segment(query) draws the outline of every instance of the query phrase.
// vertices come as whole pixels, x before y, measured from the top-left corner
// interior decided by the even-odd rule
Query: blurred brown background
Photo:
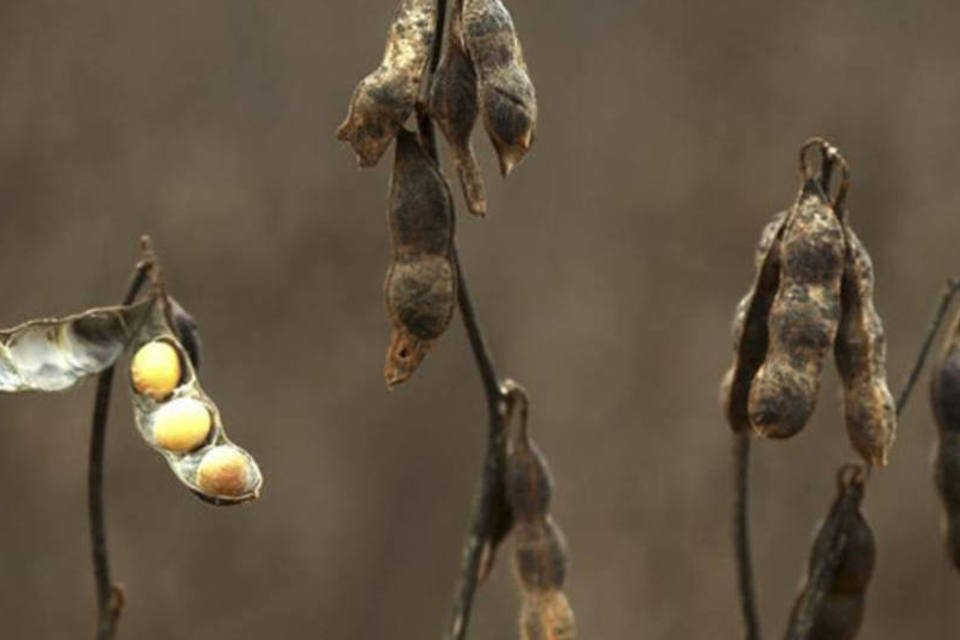
[[[362,173],[333,135],[356,81],[377,64],[394,2],[5,0],[0,6],[0,325],[115,302],[126,285],[139,233],[152,233],[172,290],[200,321],[205,341],[204,385],[222,408],[231,437],[254,452],[267,475],[263,498],[248,507],[217,510],[191,497],[136,435],[125,390],[118,385],[108,439],[107,496],[113,570],[130,594],[120,636],[144,640],[178,638],[438,638],[445,624],[484,436],[485,416],[480,385],[458,321],[409,385],[387,394],[380,374],[388,333],[380,291],[389,251],[384,216],[389,161]],[[956,177],[960,6],[945,3],[512,2],[542,108],[534,153],[507,183],[499,180],[486,140],[477,136],[488,178],[491,215],[485,222],[460,217],[462,259],[500,371],[525,383],[534,398],[533,427],[557,478],[554,511],[571,544],[569,591],[585,640],[735,638],[740,634],[729,538],[730,435],[719,414],[716,386],[731,357],[729,317],[753,275],[751,258],[760,229],[796,192],[795,150],[808,135],[826,134],[853,164],[852,216],[876,263],[878,306],[888,326],[892,386],[907,372],[945,277],[960,272],[960,181]],[[85,514],[85,464],[93,384],[59,396],[0,396],[0,483],[4,493],[0,533],[0,636],[7,638],[86,638],[92,629],[94,599]],[[960,632],[960,584],[943,556],[928,458],[934,438],[924,378],[904,419],[890,468],[872,482],[865,507],[879,539],[879,565],[861,638],[956,638]],[[834,468],[851,456],[839,418],[836,377],[830,370],[814,422],[793,442],[758,445],[754,477],[754,540],[763,623],[772,638],[780,634],[806,558],[811,532],[832,498]],[[517,599],[505,554],[478,600],[471,639],[514,638]]]

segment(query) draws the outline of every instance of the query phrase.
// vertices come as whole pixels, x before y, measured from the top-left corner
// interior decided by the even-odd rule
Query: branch
[[[124,594],[122,588],[111,581],[104,520],[103,485],[103,474],[105,439],[114,369],[112,365],[98,376],[92,423],[88,465],[88,510],[98,610],[96,638],[100,640],[110,640],[115,636],[116,628],[124,603]],[[154,265],[154,261],[149,249],[149,241],[145,239],[142,246],[145,255],[137,266],[122,305],[128,305],[133,302]]]
[[[735,555],[737,567],[740,605],[746,634],[746,640],[760,640],[761,634],[757,613],[749,530],[749,471],[751,440],[752,436],[749,430],[734,435],[734,465],[735,485],[734,516],[733,520]]]
[[[907,402],[918,379],[936,334],[946,315],[953,298],[960,292],[960,278],[951,278],[947,282],[938,305],[934,313],[913,367],[898,395],[896,405],[896,412],[899,417]]]

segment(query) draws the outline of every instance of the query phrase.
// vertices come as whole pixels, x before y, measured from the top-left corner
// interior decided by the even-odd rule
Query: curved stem
[[[735,435],[734,452],[735,497],[734,502],[734,543],[737,568],[740,605],[747,640],[760,640],[761,634],[757,612],[749,531],[749,476],[751,437],[749,430],[745,430],[741,433]]]
[[[109,640],[115,636],[116,628],[124,603],[124,595],[121,587],[111,582],[104,520],[103,477],[105,438],[114,369],[112,365],[98,376],[92,423],[88,464],[88,510],[98,610],[96,638],[100,640]],[[138,264],[127,293],[121,304],[128,305],[132,303],[145,281],[153,263],[150,259],[145,259]]]

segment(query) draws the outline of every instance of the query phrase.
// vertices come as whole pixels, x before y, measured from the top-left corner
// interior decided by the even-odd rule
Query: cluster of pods
[[[457,300],[458,272],[454,243],[454,209],[450,188],[439,168],[432,138],[414,134],[404,127],[414,114],[437,122],[450,147],[468,211],[483,217],[488,210],[481,173],[470,141],[477,119],[481,118],[506,176],[523,158],[533,143],[537,112],[535,92],[526,68],[511,15],[500,0],[462,0],[454,1],[443,25],[434,0],[402,0],[391,24],[382,63],[359,83],[350,102],[348,114],[337,135],[352,146],[360,167],[375,166],[393,140],[397,141],[389,194],[388,221],[392,242],[392,261],[385,280],[385,304],[393,328],[383,373],[389,387],[407,380],[419,366],[433,344],[448,328]]]

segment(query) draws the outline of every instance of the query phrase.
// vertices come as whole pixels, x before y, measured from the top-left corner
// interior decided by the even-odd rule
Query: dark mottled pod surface
[[[862,243],[849,225],[844,225],[847,246],[841,291],[841,318],[834,347],[835,362],[844,388],[843,403],[846,426],[851,445],[867,463],[881,467],[885,466],[895,437],[897,419],[894,401],[886,380],[886,350],[884,328],[873,304],[874,276],[871,259]]]
[[[402,129],[397,136],[396,155],[389,196],[388,221],[392,237],[393,259],[385,280],[385,300],[393,331],[385,368],[385,380],[391,386],[407,379],[422,361],[430,346],[448,327],[456,301],[456,274],[452,256],[453,228],[453,208],[448,188],[435,163],[421,147],[415,135]]]
[[[401,0],[388,34],[385,52],[380,66],[361,81],[356,88],[345,120],[338,129],[338,138],[351,144],[361,166],[371,166],[376,164],[398,131],[411,114],[415,106],[424,72],[430,55],[435,29],[436,13],[434,0]]]
[[[850,481],[841,480],[839,491],[827,518],[818,530],[811,553],[806,583],[793,608],[787,639],[804,638],[811,640],[850,640],[857,636],[864,614],[866,593],[875,568],[876,548],[874,536],[860,509],[863,495],[862,478],[856,477]],[[811,614],[816,614],[810,619],[800,619]]]
[[[511,15],[500,0],[464,0],[462,19],[464,40],[479,79],[479,102],[487,133],[498,154],[501,172],[505,177],[523,158],[533,143],[537,117],[537,105],[534,87],[527,71],[520,44]]]
[[[431,114],[443,133],[452,151],[460,183],[468,209],[473,215],[484,216],[487,210],[486,196],[481,172],[471,142],[471,135],[478,116],[477,76],[464,44],[459,3],[455,2],[443,53],[433,76],[429,104]]]
[[[735,360],[724,378],[721,393],[725,416],[734,432],[739,433],[750,427],[747,405],[751,381],[765,359],[769,340],[767,321],[769,312],[778,287],[780,266],[779,261],[779,245],[787,214],[780,211],[763,230],[757,249],[755,259],[757,274],[750,290],[738,305],[733,322]]]
[[[956,568],[960,571],[960,313],[954,321],[940,358],[933,372],[931,388],[932,407],[938,426],[939,439],[934,461],[935,482],[942,502],[942,531],[947,553]]]
[[[561,531],[549,514],[552,489],[552,480],[546,461],[528,435],[525,407],[520,425],[508,440],[505,476],[506,496],[514,516],[514,564],[517,580],[523,595],[523,604],[520,617],[521,637],[527,640],[571,640],[576,637],[576,627],[573,612],[563,592],[567,561],[565,541]]]
[[[807,179],[788,218],[781,245],[781,270],[778,290],[769,313],[769,348],[764,363],[757,372],[750,389],[748,403],[750,421],[758,435],[774,438],[790,437],[803,429],[815,406],[824,359],[833,345],[840,317],[840,287],[844,261],[844,237],[841,224],[816,181]]]

